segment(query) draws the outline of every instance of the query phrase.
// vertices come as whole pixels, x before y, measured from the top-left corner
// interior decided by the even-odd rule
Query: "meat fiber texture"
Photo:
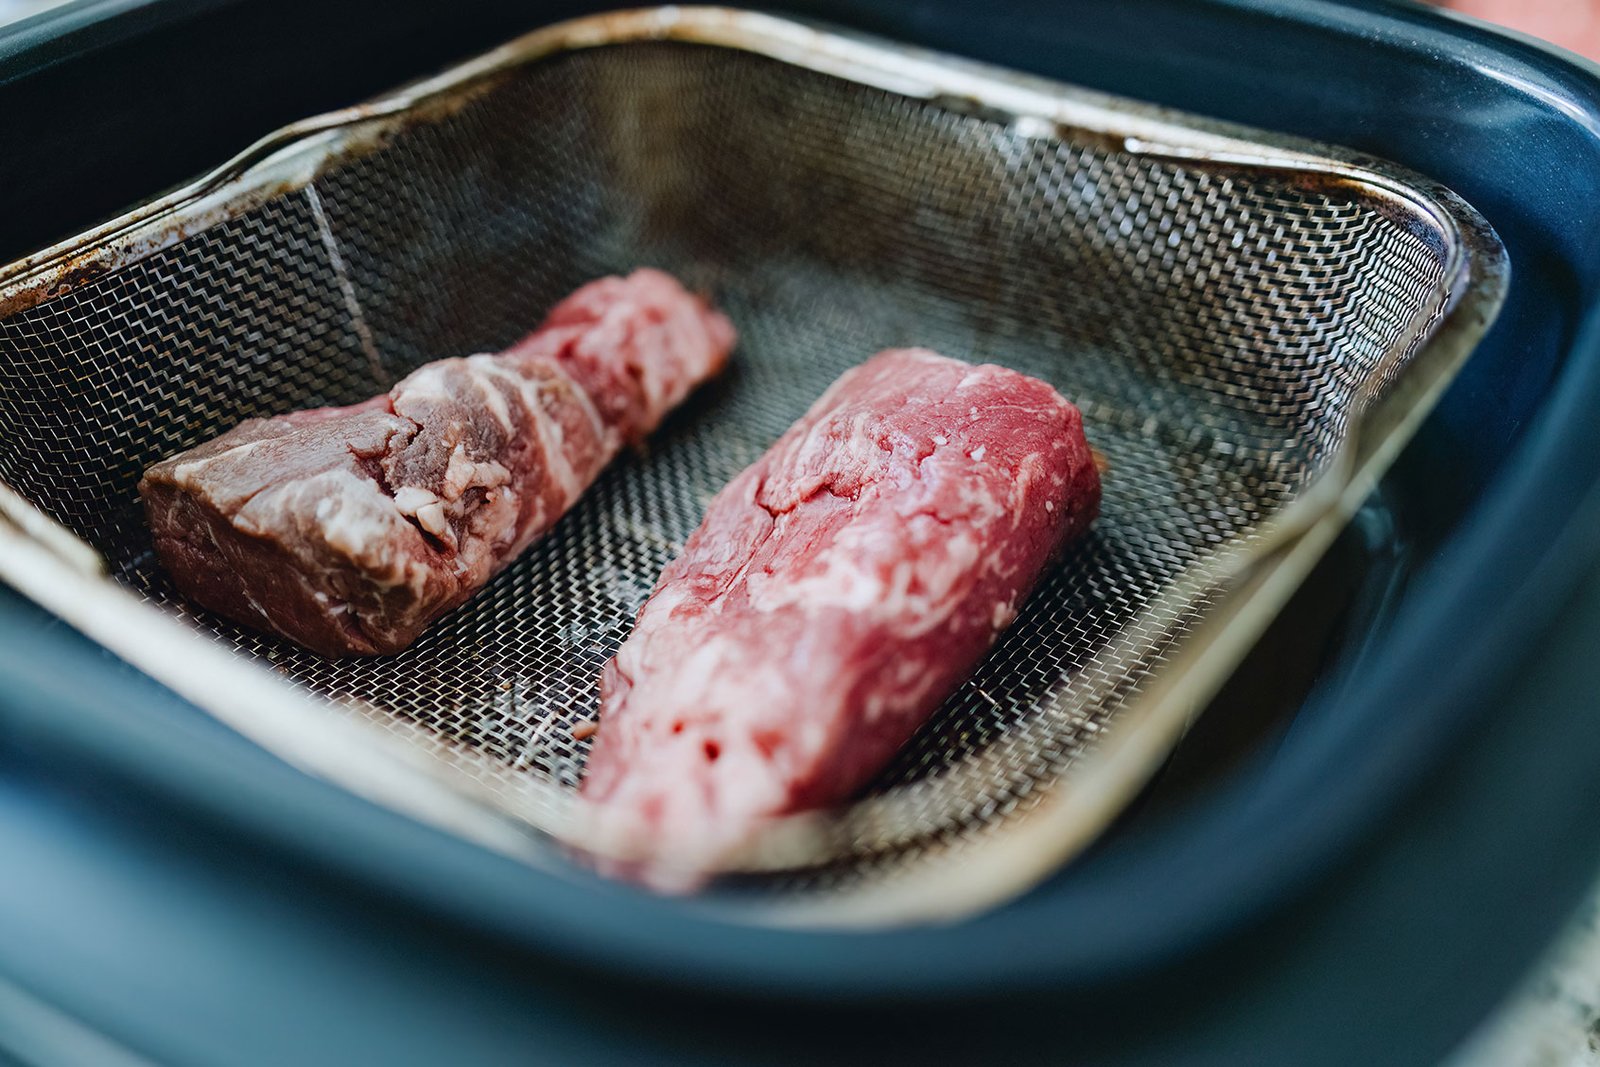
[[[729,321],[662,272],[646,269],[589,283],[558,304],[538,329],[506,352],[430,362],[401,381],[389,393],[360,404],[245,421],[221,437],[150,467],[140,485],[159,556],[179,590],[199,604],[253,628],[275,632],[324,655],[393,653],[412,643],[433,620],[466,600],[560,519],[623,446],[643,438],[696,386],[723,368],[736,336]]]
[[[680,556],[666,568],[631,634],[602,674],[600,727],[582,784],[604,868],[667,889],[689,888],[753,837],[768,818],[840,802],[866,785],[979,663],[1055,555],[1089,526],[1099,511],[1100,485],[1078,409],[1041,381],[995,365],[975,366],[925,350],[888,350],[842,376],[766,454],[719,493]]]

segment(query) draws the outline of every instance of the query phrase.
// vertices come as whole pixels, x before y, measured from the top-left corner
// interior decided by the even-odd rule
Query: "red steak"
[[[643,861],[622,868],[664,886],[687,884],[770,817],[839,802],[865,785],[970,672],[1009,623],[1053,555],[1087,528],[1099,511],[1100,483],[1077,409],[1042,382],[996,365],[974,366],[924,350],[892,350],[845,374],[764,456],[721,491],[679,557],[666,568],[630,636],[602,675],[600,728],[581,790],[595,805],[597,833]]]
[[[561,518],[621,447],[648,434],[694,387],[722,369],[735,339],[730,323],[659,270],[590,282],[556,306],[539,329],[504,353],[443,360],[423,366],[384,395],[359,404],[249,420],[214,440],[150,467],[140,484],[158,552],[179,591],[208,608],[252,627],[276,632],[325,655],[390,653],[410,645],[433,620],[464,601]]]

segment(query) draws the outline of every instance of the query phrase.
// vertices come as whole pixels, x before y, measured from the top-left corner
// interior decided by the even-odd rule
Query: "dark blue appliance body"
[[[951,1],[800,0],[777,8],[1170,106],[1366,150],[1446,182],[1491,220],[1512,256],[1512,289],[1499,321],[1317,583],[1349,591],[1335,609],[1293,608],[1267,642],[1319,645],[1302,678],[1266,654],[1245,667],[1256,691],[1293,690],[1293,707],[1219,770],[1138,813],[1090,854],[1015,904],[959,925],[859,934],[798,933],[731,926],[689,905],[531,871],[312,781],[222,728],[7,591],[0,591],[0,1056],[59,1063],[120,1054],[173,1063],[795,1060],[1346,1064],[1435,1062],[1510,988],[1582,895],[1600,859],[1599,579],[1593,571],[1600,505],[1600,81],[1574,61],[1404,4],[1374,0],[995,0],[976,9]],[[182,180],[285,121],[351,102],[589,5],[582,3],[164,0],[81,4],[0,32],[0,259],[10,259]]]

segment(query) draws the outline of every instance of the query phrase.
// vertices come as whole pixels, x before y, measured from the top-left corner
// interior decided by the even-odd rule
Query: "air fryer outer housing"
[[[975,11],[947,0],[912,3],[794,3],[776,9],[1195,112],[1369,151],[1447,183],[1488,217],[1511,254],[1512,288],[1499,320],[1381,491],[1407,558],[1376,609],[1319,666],[1287,730],[1179,802],[1146,814],[1019,902],[964,924],[863,934],[799,933],[735,926],[625,887],[535,873],[309,779],[227,731],[8,592],[0,601],[0,1050],[70,1063],[116,1047],[158,1062],[672,1061],[710,1053],[754,1060],[1012,1058],[1118,1063],[1435,1062],[1511,987],[1587,889],[1600,851],[1600,717],[1592,713],[1600,585],[1593,573],[1600,465],[1600,334],[1596,322],[1600,264],[1600,84],[1585,64],[1406,3],[1305,0],[998,0]],[[81,3],[0,32],[0,182],[11,208],[0,221],[0,260],[46,244],[186,178],[283,122],[357,100],[590,5],[469,1],[454,5],[288,0]]]

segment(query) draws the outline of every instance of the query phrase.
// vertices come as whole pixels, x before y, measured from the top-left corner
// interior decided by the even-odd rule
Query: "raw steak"
[[[735,338],[730,323],[664,273],[642,269],[625,278],[607,277],[584,286],[556,306],[539,329],[504,353],[442,360],[421,367],[386,394],[360,404],[247,421],[210,442],[150,467],[140,484],[160,557],[180,591],[206,607],[252,627],[273,631],[325,655],[390,653],[406,647],[437,617],[463,602],[556,522],[622,447],[643,437],[698,384],[722,369]]]
[[[594,805],[596,841],[631,858],[611,867],[667,888],[690,884],[770,817],[839,802],[865,785],[980,661],[1056,552],[1086,529],[1098,512],[1100,483],[1077,409],[1043,382],[995,365],[974,366],[924,350],[891,350],[844,375],[766,454],[719,493],[680,556],[666,568],[632,632],[602,676],[600,726],[581,790]]]

